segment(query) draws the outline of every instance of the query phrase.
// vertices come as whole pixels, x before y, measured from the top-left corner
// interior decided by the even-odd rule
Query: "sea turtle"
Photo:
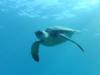
[[[73,43],[79,47],[82,52],[84,52],[84,49],[77,43],[71,39],[71,36],[76,32],[78,31],[73,29],[72,29],[59,26],[55,26],[53,27],[47,28],[44,30],[40,30],[35,32],[35,34],[38,39],[38,40],[34,42],[31,49],[31,53],[33,58],[36,62],[39,62],[39,45],[42,44],[42,45],[51,47],[65,42],[68,41],[69,41]]]

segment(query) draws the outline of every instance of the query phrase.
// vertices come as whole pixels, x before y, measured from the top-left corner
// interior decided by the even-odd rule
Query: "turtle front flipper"
[[[39,49],[40,41],[35,41],[37,42],[34,42],[31,49],[31,53],[33,58],[36,62],[39,62]]]
[[[60,36],[61,36],[73,43],[80,48],[81,51],[84,52],[84,50],[79,44],[68,37],[63,34],[60,34]]]

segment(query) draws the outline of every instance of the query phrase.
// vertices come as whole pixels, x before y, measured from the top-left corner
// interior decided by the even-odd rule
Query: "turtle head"
[[[41,30],[37,31],[36,30],[35,34],[38,39],[42,40],[46,38],[47,36],[48,38],[48,33],[44,31],[39,31]]]

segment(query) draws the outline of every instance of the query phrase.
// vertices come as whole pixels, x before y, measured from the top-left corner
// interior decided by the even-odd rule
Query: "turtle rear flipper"
[[[79,44],[68,37],[63,34],[61,34],[59,35],[65,38],[76,45],[78,47],[79,47],[82,52],[84,52],[84,50]]]
[[[39,62],[39,47],[40,43],[41,42],[38,41],[34,42],[31,49],[31,53],[33,58],[36,62]]]

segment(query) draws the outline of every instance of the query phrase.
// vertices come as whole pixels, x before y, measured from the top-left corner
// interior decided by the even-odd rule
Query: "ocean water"
[[[100,1],[98,0],[0,0],[0,75],[100,75]],[[56,26],[54,25],[58,25],[64,27],[68,27],[70,28],[79,30],[80,32],[73,35],[72,39],[78,43],[85,49],[84,53],[76,46],[70,42],[68,42],[52,47],[40,46],[39,50],[39,54],[40,60],[38,63],[33,60],[31,54],[31,47],[32,45],[37,39],[34,33],[35,31],[45,29],[48,27]]]

